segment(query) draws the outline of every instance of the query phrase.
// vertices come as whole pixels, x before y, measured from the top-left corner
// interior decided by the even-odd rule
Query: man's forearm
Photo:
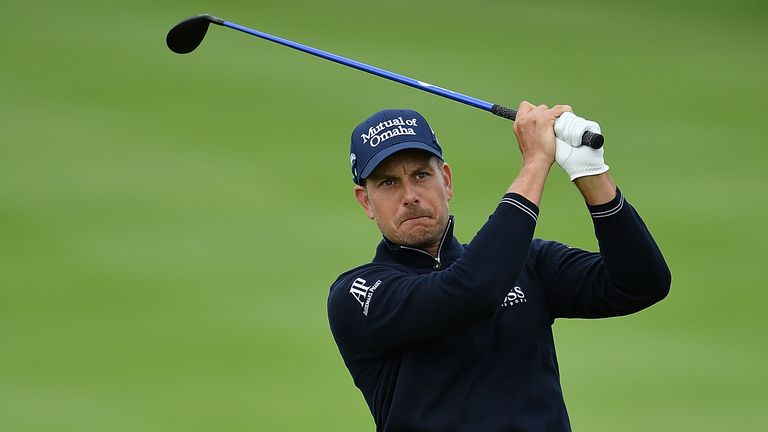
[[[518,176],[508,189],[507,193],[516,193],[524,197],[539,207],[545,183],[551,164],[546,161],[535,161],[524,164]]]
[[[606,172],[598,175],[580,177],[574,180],[574,183],[580,191],[588,205],[600,205],[612,201],[616,196],[616,186],[609,174]]]

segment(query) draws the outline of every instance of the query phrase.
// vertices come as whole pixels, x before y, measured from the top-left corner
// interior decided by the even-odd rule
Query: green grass
[[[515,106],[520,100],[572,104],[579,113],[600,121],[607,138],[606,157],[616,181],[647,222],[674,271],[671,297],[643,314],[611,320],[561,321],[555,325],[563,386],[574,429],[586,431],[689,431],[754,430],[767,423],[765,317],[767,256],[764,103],[768,95],[767,8],[763,2],[642,2],[608,5],[598,2],[372,2],[351,1],[183,2],[111,4],[83,1],[14,3],[0,20],[3,45],[0,159],[0,431],[113,431],[372,430],[372,421],[337,352],[328,328],[324,309],[328,286],[339,272],[370,259],[379,234],[353,201],[348,163],[348,135],[356,123],[382,107],[409,107],[423,112],[438,133],[455,173],[457,236],[468,242],[513,178],[519,162],[511,124],[483,112],[224,29],[212,29],[201,49],[187,56],[174,56],[164,46],[165,32],[178,20],[202,11],[484,99]],[[590,220],[575,189],[555,167],[545,195],[536,235],[594,249]]]

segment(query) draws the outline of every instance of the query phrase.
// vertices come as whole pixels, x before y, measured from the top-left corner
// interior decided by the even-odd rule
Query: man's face
[[[429,153],[419,150],[404,150],[391,155],[382,162],[366,180],[365,186],[355,186],[356,199],[360,202],[369,218],[375,220],[380,230],[385,237],[398,244],[421,249],[436,255],[438,246],[448,221],[448,202],[452,196],[451,177],[451,168]]]

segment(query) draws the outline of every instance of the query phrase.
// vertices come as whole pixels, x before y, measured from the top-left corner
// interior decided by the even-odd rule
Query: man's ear
[[[358,201],[363,208],[369,218],[373,220],[374,219],[374,215],[370,199],[366,190],[363,186],[357,185],[354,188],[354,192],[356,200]]]
[[[443,177],[444,184],[446,188],[447,199],[449,200],[453,197],[452,184],[452,172],[450,167],[447,163],[443,163],[441,170],[441,173]]]

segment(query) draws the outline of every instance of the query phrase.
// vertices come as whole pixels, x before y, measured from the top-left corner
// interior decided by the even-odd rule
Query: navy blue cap
[[[350,158],[353,180],[356,184],[360,185],[384,159],[396,152],[407,149],[420,149],[433,154],[443,160],[442,150],[434,133],[422,115],[415,111],[403,109],[388,109],[376,113],[358,125],[354,130],[351,137]]]

